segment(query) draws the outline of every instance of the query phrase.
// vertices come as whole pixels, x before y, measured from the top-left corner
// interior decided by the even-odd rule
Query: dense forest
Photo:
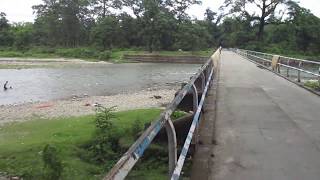
[[[202,21],[192,18],[185,12],[189,7],[196,4],[201,4],[201,0],[43,0],[43,4],[32,6],[37,19],[32,23],[9,23],[4,12],[0,14],[0,48],[13,50],[26,51],[33,48],[41,48],[54,51],[55,48],[77,48],[82,47],[95,49],[101,51],[116,49],[136,48],[151,51],[168,50],[179,50],[192,51],[211,48],[221,45],[225,47],[235,47],[284,54],[301,54],[307,56],[319,56],[320,50],[320,19],[294,1],[288,0],[226,0],[217,12],[207,9]],[[254,13],[247,10],[247,6],[254,6],[258,10]]]

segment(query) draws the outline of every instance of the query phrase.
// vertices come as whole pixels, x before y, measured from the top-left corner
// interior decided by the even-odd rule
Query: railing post
[[[193,115],[195,115],[199,105],[198,93],[197,88],[194,83],[192,90],[193,88]],[[198,128],[196,127],[195,131],[197,132],[194,134],[194,138],[192,140],[193,144],[197,144],[198,140]]]
[[[206,78],[203,72],[201,74],[202,84],[201,91],[203,92],[205,88],[206,84]]]
[[[319,87],[320,85],[320,76],[318,76],[318,77]],[[320,66],[318,71],[319,73],[318,74],[320,75]]]
[[[302,71],[298,70],[298,82],[301,82],[301,72]],[[301,69],[302,62],[300,60],[299,65],[299,69]]]
[[[288,59],[287,62],[287,67],[288,65],[287,70],[287,77],[289,77],[289,71],[290,67],[289,69],[290,61],[290,59]]]
[[[177,143],[176,132],[173,124],[169,116],[169,120],[168,118],[165,124],[165,127],[168,139],[168,145],[169,163],[169,177],[171,177],[174,171],[177,161]]]
[[[280,75],[281,73],[281,68],[280,70],[281,66],[280,63],[281,65],[281,57],[279,57],[279,60],[277,66],[277,70]]]
[[[198,107],[198,102],[199,104],[198,98],[198,94],[197,89],[195,84],[194,83],[192,87],[193,101],[193,112],[195,113]]]

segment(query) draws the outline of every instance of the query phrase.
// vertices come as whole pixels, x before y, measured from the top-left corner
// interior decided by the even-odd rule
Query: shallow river
[[[99,95],[109,95],[136,91],[148,88],[164,88],[170,86],[174,86],[186,81],[196,72],[200,65],[188,64],[160,64],[138,63],[136,64],[125,64],[91,65],[81,67],[74,67],[39,69],[24,69],[20,70],[8,69],[0,69],[0,83],[1,87],[0,92],[0,105],[13,104],[18,104],[27,102],[40,101],[69,98],[76,95],[79,96],[86,94],[90,96]],[[3,85],[5,81],[9,81],[9,86],[13,86],[13,89],[7,91],[3,91]]]

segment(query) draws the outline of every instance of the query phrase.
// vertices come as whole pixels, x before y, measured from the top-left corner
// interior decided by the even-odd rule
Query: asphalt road
[[[219,82],[217,104],[217,112],[215,130],[217,145],[213,148],[214,154],[213,164],[209,168],[209,179],[218,180],[320,180],[320,97],[268,71],[259,68],[254,64],[232,52],[224,51],[222,55]]]

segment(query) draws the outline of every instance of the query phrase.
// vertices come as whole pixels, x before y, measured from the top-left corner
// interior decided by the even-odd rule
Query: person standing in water
[[[8,81],[6,81],[3,87],[5,92],[6,91],[9,89],[8,86]],[[12,89],[12,87],[9,88]]]

